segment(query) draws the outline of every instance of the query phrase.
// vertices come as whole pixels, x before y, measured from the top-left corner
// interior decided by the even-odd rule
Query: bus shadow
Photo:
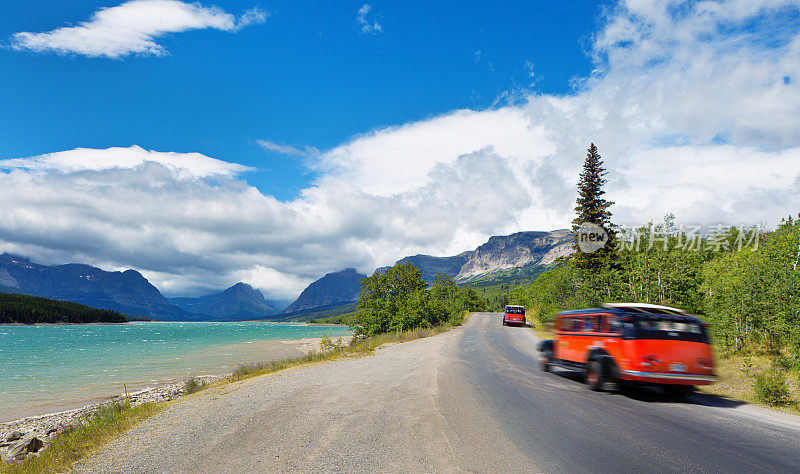
[[[526,328],[530,329],[532,327],[530,324],[526,323],[520,324],[509,323],[505,326],[507,327],[516,328]]]
[[[648,403],[675,403],[723,408],[734,408],[745,404],[745,402],[738,401],[715,395],[696,392],[686,396],[673,395],[665,392],[660,387],[648,385],[631,385],[619,390],[615,382],[607,382],[602,392],[616,394],[630,399]],[[563,378],[576,383],[585,384],[582,374],[574,371],[559,369],[555,369],[553,373]],[[585,390],[589,390],[587,386]]]

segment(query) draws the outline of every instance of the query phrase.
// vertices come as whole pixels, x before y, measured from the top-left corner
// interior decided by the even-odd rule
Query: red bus
[[[631,383],[659,384],[667,392],[677,395],[692,393],[695,385],[712,384],[715,379],[712,350],[705,324],[696,317],[676,308],[641,303],[614,303],[598,308],[563,312],[556,315],[555,322],[556,337],[552,340],[541,341],[539,345],[541,369],[548,372],[554,366],[582,372],[591,390],[600,390],[606,382],[615,382],[620,389]]]
[[[525,311],[524,306],[509,305],[505,307],[503,318],[503,325],[516,324],[522,325],[526,324]]]

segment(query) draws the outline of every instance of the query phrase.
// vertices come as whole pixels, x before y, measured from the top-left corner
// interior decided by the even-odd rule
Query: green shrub
[[[207,384],[205,381],[200,381],[194,378],[192,378],[184,384],[184,388],[183,389],[186,394],[194,393],[201,390],[205,388]]]
[[[786,378],[783,373],[773,370],[762,372],[755,375],[754,380],[755,397],[760,401],[772,405],[783,405],[791,402],[790,394],[787,383]]]
[[[342,350],[342,338],[340,337],[335,341],[330,337],[328,336],[327,332],[323,332],[321,340],[321,351],[325,353],[332,352],[338,352]]]
[[[795,370],[800,368],[800,360],[790,357],[783,355],[779,355],[772,361],[772,365],[777,369],[790,370]]]

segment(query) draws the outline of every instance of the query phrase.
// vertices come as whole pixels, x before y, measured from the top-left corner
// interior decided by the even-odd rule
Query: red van
[[[548,372],[554,366],[582,372],[591,390],[600,390],[607,381],[615,382],[620,389],[631,383],[660,384],[669,393],[680,395],[691,393],[695,385],[713,384],[715,377],[712,350],[705,324],[696,317],[676,308],[641,303],[612,303],[597,309],[568,311],[557,314],[555,320],[556,339],[539,342],[541,369]]]
[[[516,324],[522,325],[526,324],[525,311],[524,306],[509,305],[505,307],[503,318],[503,325]]]

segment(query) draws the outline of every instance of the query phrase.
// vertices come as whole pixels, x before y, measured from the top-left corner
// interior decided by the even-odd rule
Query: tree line
[[[7,324],[11,323],[32,324],[59,323],[122,323],[127,322],[125,315],[114,311],[93,308],[72,302],[59,301],[46,298],[26,295],[0,293],[0,323]]]

